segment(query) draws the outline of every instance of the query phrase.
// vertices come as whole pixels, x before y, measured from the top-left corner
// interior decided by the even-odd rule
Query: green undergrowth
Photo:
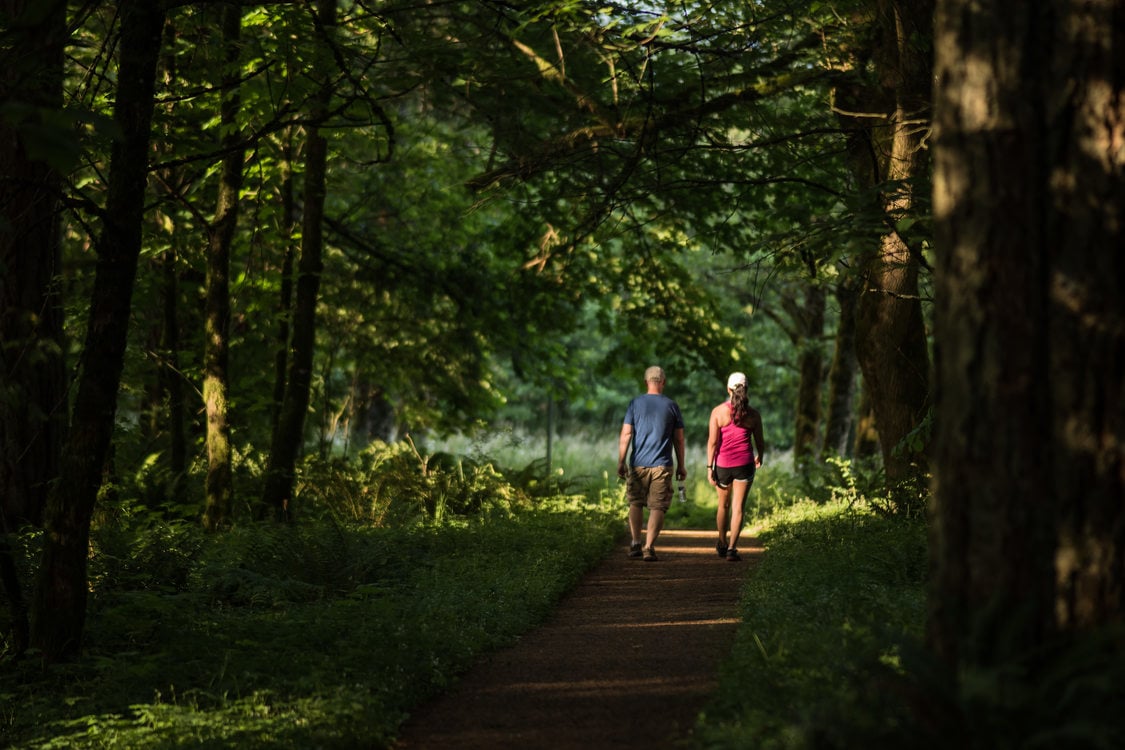
[[[1000,625],[985,620],[978,628],[991,663],[962,666],[955,674],[924,645],[928,562],[926,524],[922,518],[888,514],[885,505],[866,503],[854,487],[842,486],[825,502],[808,501],[773,510],[757,534],[767,549],[744,585],[740,605],[742,620],[731,654],[720,670],[720,688],[698,722],[689,745],[696,750],[854,750],[1043,748],[1085,750],[1112,750],[1125,746],[1125,661],[1121,647],[1125,630],[1119,625],[1060,635],[1028,651],[1004,642],[1004,629],[1019,613],[995,613]]]
[[[923,520],[884,516],[851,499],[823,503],[803,503],[775,512],[757,534],[767,551],[746,581],[741,599],[741,624],[732,653],[720,671],[721,688],[696,727],[693,746],[713,750],[741,748],[760,750],[851,746],[854,736],[878,736],[884,732],[877,724],[894,718],[865,710],[870,691],[894,678],[904,651],[921,637],[925,614],[926,530]]]
[[[544,506],[509,516],[398,529],[372,528],[321,521],[291,526],[247,525],[218,536],[206,536],[189,524],[157,527],[147,532],[148,550],[134,541],[130,560],[99,560],[88,620],[86,651],[81,661],[44,668],[33,655],[0,669],[0,744],[23,748],[312,748],[385,747],[412,706],[448,687],[481,653],[505,645],[543,620],[557,601],[611,547],[621,531],[620,514],[579,502],[565,508]]]

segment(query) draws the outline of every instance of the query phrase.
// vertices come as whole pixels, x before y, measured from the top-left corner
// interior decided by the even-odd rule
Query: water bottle
[[[678,502],[682,504],[682,503],[686,503],[685,487],[683,483],[678,484]]]

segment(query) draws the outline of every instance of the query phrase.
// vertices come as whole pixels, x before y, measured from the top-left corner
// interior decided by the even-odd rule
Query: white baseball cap
[[[739,385],[747,386],[747,379],[745,374],[741,372],[734,372],[729,377],[727,383],[727,388],[732,389]]]

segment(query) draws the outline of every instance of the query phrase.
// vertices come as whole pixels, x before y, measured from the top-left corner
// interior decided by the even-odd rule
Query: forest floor
[[[501,750],[505,748],[652,750],[674,748],[691,733],[698,713],[717,689],[719,665],[731,649],[739,617],[737,609],[741,584],[762,553],[755,539],[744,537],[739,546],[743,562],[731,563],[716,555],[714,531],[665,530],[656,542],[657,562],[627,558],[627,545],[619,545],[566,596],[549,619],[509,648],[490,654],[469,671],[446,694],[419,708],[403,727],[397,747],[401,750]]]

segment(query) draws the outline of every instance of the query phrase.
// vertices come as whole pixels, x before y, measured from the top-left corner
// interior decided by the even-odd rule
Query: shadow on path
[[[560,603],[551,618],[511,647],[488,655],[444,695],[417,710],[403,728],[397,748],[404,750],[533,748],[598,750],[602,748],[658,750],[672,747],[691,730],[698,713],[717,686],[717,671],[722,659],[729,653],[738,621],[737,605],[742,581],[761,553],[754,538],[743,538],[741,563],[730,563],[716,555],[714,531],[665,530],[658,539],[656,563],[628,558],[623,545],[595,567]]]

